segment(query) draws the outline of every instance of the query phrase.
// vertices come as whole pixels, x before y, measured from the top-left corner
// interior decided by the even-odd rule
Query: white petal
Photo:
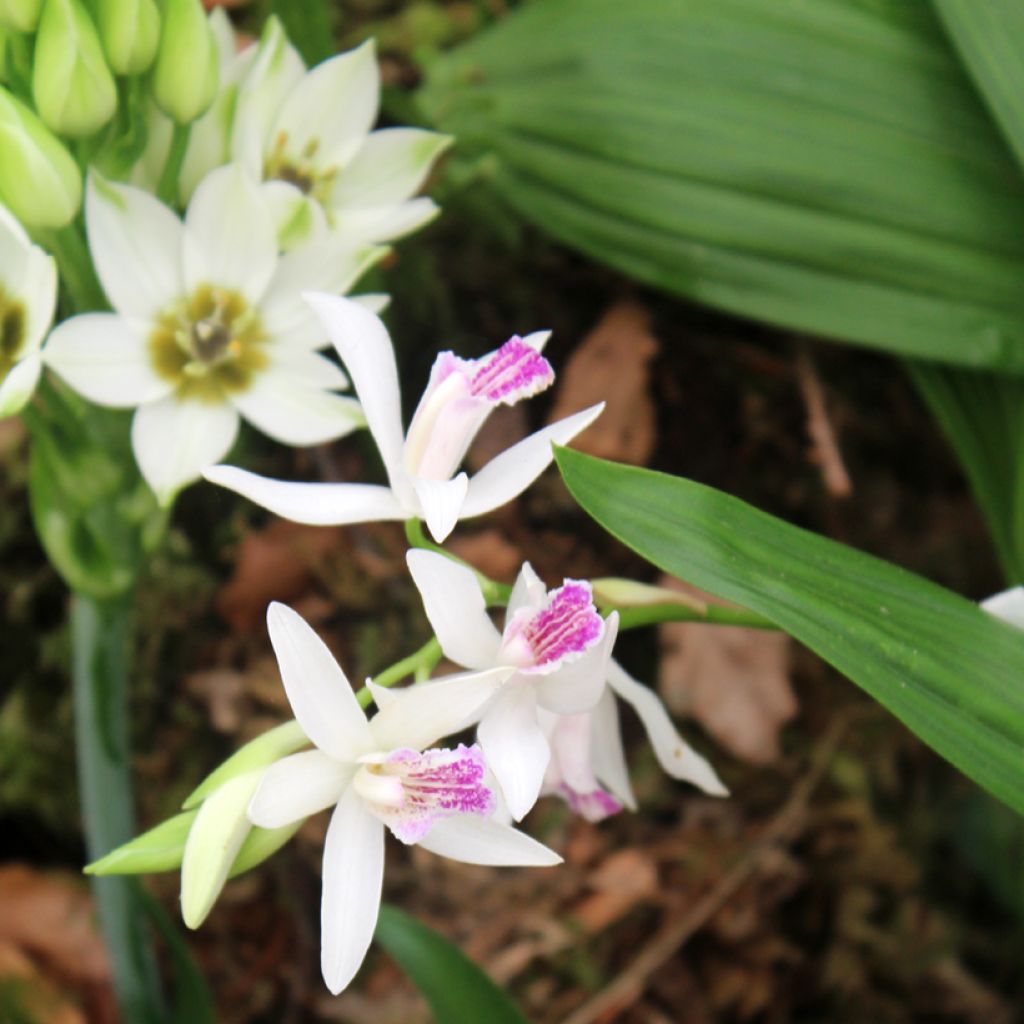
[[[1016,586],[994,595],[981,602],[980,607],[991,614],[1020,629],[1024,629],[1024,586]]]
[[[524,562],[518,575],[508,602],[505,619],[506,629],[508,624],[519,610],[524,607],[531,606],[539,608],[546,596],[547,589],[544,583],[536,574],[529,562]]]
[[[538,352],[542,352],[552,334],[552,330],[541,330],[526,335],[522,337],[523,342]]]
[[[296,185],[276,179],[260,183],[260,193],[269,210],[274,224],[279,248],[284,251],[316,243],[329,235],[329,229],[326,212],[316,200],[304,194]]]
[[[21,282],[24,272],[24,262],[26,253],[31,250],[32,244],[22,225],[6,207],[0,204],[0,281],[8,295],[21,293]]]
[[[286,375],[293,381],[324,390],[346,390],[349,386],[348,378],[337,362],[321,353],[301,347],[290,347],[283,346],[271,350],[268,354],[272,358],[266,371]]]
[[[131,436],[133,450],[142,475],[163,505],[168,505],[180,489],[199,478],[203,469],[224,457],[235,439],[239,421],[237,412],[229,405],[208,403],[200,401],[179,401],[174,395],[139,407],[133,418]]]
[[[277,515],[295,522],[311,525],[338,525],[362,522],[401,521],[411,516],[388,488],[376,485],[300,483],[272,480],[235,467],[222,465],[210,467],[202,472],[206,480],[236,492]]]
[[[497,668],[475,673],[464,673],[398,691],[398,698],[381,709],[370,723],[376,749],[386,751],[401,748],[421,750],[437,742],[440,738],[469,726],[513,674],[513,669]]]
[[[232,396],[231,401],[247,420],[268,436],[288,445],[307,446],[337,439],[364,425],[362,410],[357,401],[294,380],[284,373],[268,371],[258,376],[246,391]]]
[[[320,293],[307,293],[306,298],[320,319],[350,377],[365,414],[368,426],[379,450],[392,483],[401,475],[401,459],[404,440],[401,416],[401,404],[396,363],[392,343],[384,324],[378,317],[355,301]]]
[[[390,304],[390,296],[385,293],[365,293],[358,295],[352,295],[349,300],[359,305],[378,316],[386,310]]]
[[[453,137],[415,128],[390,128],[372,132],[366,139],[351,163],[338,175],[328,205],[332,207],[372,207],[397,205],[410,198],[421,186],[435,161],[452,143]]]
[[[632,706],[640,718],[659,762],[664,771],[674,778],[690,782],[710,795],[727,796],[728,792],[707,760],[695,752],[680,736],[662,703],[653,691],[630,677],[618,663],[613,660],[609,663],[608,681],[613,690],[624,700]]]
[[[268,628],[286,692],[296,718],[306,734],[323,752],[340,761],[353,761],[368,751],[372,742],[369,726],[346,676],[323,641],[298,613],[281,603],[273,602],[268,609],[267,618]]]
[[[183,294],[183,283],[180,271],[183,233],[182,224],[173,212],[148,193],[134,187],[109,182],[93,171],[87,184],[85,208],[90,250],[95,268],[108,299],[118,312],[148,320]]]
[[[174,386],[156,373],[149,355],[145,324],[112,313],[87,313],[62,321],[51,334],[42,351],[43,361],[79,393],[97,404],[115,407],[130,407],[151,402],[169,395]]]
[[[378,685],[372,678],[367,678],[366,685],[371,694],[374,702],[379,710],[393,703],[398,699],[404,691]]]
[[[621,737],[621,731],[616,697],[610,688],[606,688],[597,706],[591,714],[591,747],[593,768],[598,779],[629,809],[635,810],[637,806],[630,779]]]
[[[184,847],[181,869],[181,910],[185,926],[195,929],[201,925],[211,910],[228,876],[231,867],[251,827],[245,809],[260,779],[261,772],[256,770],[231,779],[204,800],[191,827]]]
[[[435,552],[414,549],[407,552],[407,564],[424,604],[424,610],[446,657],[457,664],[473,669],[495,666],[501,638],[487,613],[483,596],[475,574],[467,567]]]
[[[522,493],[547,467],[553,460],[552,444],[564,445],[592,423],[604,408],[603,402],[588,409],[559,421],[534,433],[491,460],[471,480],[462,513],[463,518],[484,514],[499,507]]]
[[[457,815],[438,820],[425,838],[419,841],[418,845],[436,854],[465,863],[490,866],[552,866],[562,863],[562,858],[556,853],[526,834],[501,823],[471,815]]]
[[[42,364],[39,354],[32,354],[14,365],[4,378],[0,382],[0,418],[11,416],[21,411],[34,393],[41,372]]]
[[[371,942],[380,906],[384,860],[384,824],[369,812],[354,789],[349,788],[333,814],[326,835],[323,863],[323,887],[321,913],[321,964],[324,980],[332,993],[338,994],[350,983],[361,965]]]
[[[337,803],[356,770],[355,765],[343,763],[330,757],[317,748],[290,755],[270,765],[258,779],[258,785],[247,806],[248,820],[258,826],[269,829],[278,828],[304,819]]]
[[[517,682],[508,686],[503,694],[488,711],[478,729],[478,737],[488,763],[500,785],[509,809],[516,821],[521,820],[535,804],[540,792],[550,757],[549,744],[537,720],[537,707],[532,685]]]
[[[280,259],[273,277],[261,301],[261,313],[264,330],[275,342],[317,348],[324,348],[330,342],[324,325],[302,294],[309,290],[340,295],[347,291],[362,275],[388,252],[386,248],[362,247],[356,249],[341,246],[333,237],[301,246]]]
[[[591,715],[586,713],[563,715],[553,715],[554,721],[550,726],[545,719],[545,712],[541,711],[538,717],[551,745],[552,751],[545,786],[547,790],[553,776],[571,789],[584,794],[593,792],[598,786],[592,759],[591,742],[592,738]]]
[[[537,700],[542,706],[558,714],[574,714],[590,710],[596,705],[605,688],[608,664],[618,631],[618,614],[613,612],[605,622],[604,631],[599,641],[577,658],[563,665],[554,672],[542,678],[537,685]]]
[[[420,503],[422,515],[430,533],[437,543],[443,543],[454,528],[459,518],[466,496],[468,485],[468,476],[462,472],[450,480],[428,480],[420,478],[411,478],[412,485]]]
[[[372,207],[352,207],[330,210],[331,228],[351,243],[377,243],[393,241],[407,235],[433,221],[441,211],[434,201],[427,197],[418,197],[394,206]]]
[[[34,245],[24,256],[24,263],[18,294],[22,297],[26,310],[25,335],[23,347],[20,354],[24,357],[30,351],[38,350],[52,322],[56,306],[57,290],[57,269],[54,259]]]
[[[323,62],[307,73],[294,87],[281,107],[270,134],[270,142],[282,136],[286,137],[285,152],[288,156],[297,157],[313,143],[314,147],[313,163],[320,168],[346,164],[363,143],[377,116],[380,80],[373,41],[369,40],[359,47]]]
[[[277,260],[276,230],[270,212],[261,199],[258,187],[238,165],[229,165],[213,171],[200,183],[191,200],[185,218],[183,266],[186,286],[189,292],[204,284],[236,290],[252,303],[258,303],[275,271]]]

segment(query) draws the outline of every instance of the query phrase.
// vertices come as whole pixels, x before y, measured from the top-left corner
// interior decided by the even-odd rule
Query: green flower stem
[[[178,203],[180,174],[188,146],[191,128],[191,124],[181,124],[175,123],[167,158],[158,184],[156,194],[158,198],[169,206],[176,207]]]
[[[95,272],[85,237],[78,219],[65,227],[55,231],[37,232],[39,242],[53,254],[57,261],[61,283],[75,313],[108,309],[109,305]]]
[[[419,650],[399,661],[372,678],[375,684],[384,687],[390,687],[410,675],[415,676],[418,681],[431,671],[440,660],[442,652],[439,643],[435,637],[422,646]],[[357,693],[357,699],[361,707],[365,708],[372,702],[372,696],[368,688],[364,686]]]
[[[692,622],[716,625],[723,625],[772,630],[779,630],[778,626],[767,618],[749,610],[737,607],[710,605],[703,611],[679,603],[667,603],[624,607],[609,605],[601,606],[601,612],[606,616],[613,611],[619,611],[619,631],[638,628],[665,622]]]
[[[81,594],[74,595],[71,608],[72,665],[79,789],[88,858],[93,861],[131,839],[135,833],[130,768],[127,703],[128,671],[131,625],[131,597],[103,602]],[[101,927],[111,959],[114,984],[123,1020],[144,1024],[160,1024],[165,1018],[164,1004],[141,891],[133,879],[111,877],[92,879]]]
[[[425,535],[421,521],[417,519],[410,519],[405,522],[406,535],[410,546],[440,554],[470,569],[476,575],[487,605],[501,607],[507,605],[512,592],[512,587],[491,579],[471,565],[432,541]]]

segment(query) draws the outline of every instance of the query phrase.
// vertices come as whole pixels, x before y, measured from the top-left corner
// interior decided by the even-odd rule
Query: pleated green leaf
[[[1024,371],[1024,179],[927,4],[862,0],[816,0],[799,4],[746,0],[532,0],[477,38],[433,64],[419,99],[437,126],[458,136],[464,154],[490,153],[497,159],[481,162],[504,201],[553,236],[645,282],[726,310],[877,348],[970,366]]]
[[[507,994],[453,944],[430,928],[392,906],[383,905],[380,909],[375,938],[407,974],[426,999],[436,1024],[527,1024],[526,1020]]]
[[[560,448],[556,457],[567,486],[581,506],[604,528],[662,570],[767,617],[871,694],[940,754],[1019,813],[1024,810],[1024,635],[960,596],[886,562],[788,524],[723,493],[689,480],[608,462]]]

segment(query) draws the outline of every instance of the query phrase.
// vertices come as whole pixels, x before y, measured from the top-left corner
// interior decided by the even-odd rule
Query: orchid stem
[[[501,607],[507,605],[512,592],[512,587],[493,580],[462,559],[427,538],[423,530],[423,523],[417,519],[410,519],[405,522],[406,535],[410,546],[440,554],[469,569],[475,574],[487,605]]]
[[[605,617],[613,611],[618,611],[620,631],[669,622],[690,622],[717,625],[723,625],[770,630],[779,630],[778,626],[768,618],[746,609],[726,606],[710,605],[703,610],[676,603],[622,607],[607,605],[600,607]]]
[[[159,181],[156,194],[159,199],[166,204],[173,207],[177,205],[179,194],[179,180],[182,167],[187,150],[191,129],[191,124],[182,125],[176,123],[174,127],[169,150]]]

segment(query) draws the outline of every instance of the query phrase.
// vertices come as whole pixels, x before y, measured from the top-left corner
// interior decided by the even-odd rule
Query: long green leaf
[[[1024,5],[1018,0],[933,0],[945,27],[1004,135],[1016,154],[1019,163],[1024,165],[1024,45]]]
[[[428,927],[393,907],[385,905],[381,907],[375,938],[398,963],[425,997],[437,1024],[529,1024],[509,996],[455,946]]]
[[[581,506],[602,526],[655,565],[695,585],[766,616],[850,678],[889,709],[930,746],[1019,813],[1024,810],[1024,635],[956,594],[883,561],[784,522],[708,486],[658,473],[615,464],[560,448],[556,456],[567,486]]]
[[[532,0],[485,33],[433,65],[419,101],[435,123],[458,136],[463,153],[492,152],[493,185],[507,202],[550,234],[642,280],[731,311],[887,350],[965,365],[1024,371],[1024,180],[926,4],[831,0],[796,3],[748,0]]]

